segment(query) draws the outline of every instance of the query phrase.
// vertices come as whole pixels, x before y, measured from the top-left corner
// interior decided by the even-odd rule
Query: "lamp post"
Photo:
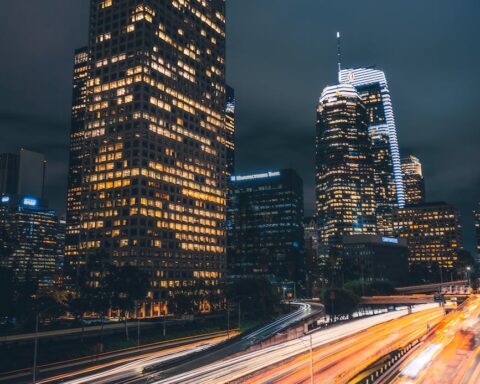
[[[37,383],[36,382],[37,361],[38,339],[39,317],[39,313],[38,312],[35,318],[35,331],[34,348],[34,352],[33,371],[33,376],[32,380],[33,384]]]

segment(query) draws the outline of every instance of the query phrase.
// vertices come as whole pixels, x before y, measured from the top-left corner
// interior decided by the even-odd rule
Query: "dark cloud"
[[[480,137],[477,114],[480,56],[477,39],[480,8],[479,0],[464,0],[461,5],[449,0],[408,0],[389,2],[382,0],[359,1],[355,0],[227,0],[228,43],[227,62],[227,79],[237,90],[238,170],[246,171],[268,168],[291,167],[297,169],[304,179],[307,212],[313,212],[313,164],[315,105],[323,86],[336,82],[336,47],[334,37],[337,30],[342,32],[343,65],[356,66],[375,64],[386,72],[390,85],[397,120],[399,141],[403,153],[414,153],[423,161],[429,199],[450,201],[461,209],[469,245],[473,244],[471,211],[480,199],[480,153],[477,149]],[[54,207],[63,213],[68,152],[69,115],[73,50],[87,43],[88,0],[3,0],[0,5],[0,14],[5,15],[0,26],[2,57],[0,61],[0,151],[27,147],[46,152],[49,161],[48,192]]]

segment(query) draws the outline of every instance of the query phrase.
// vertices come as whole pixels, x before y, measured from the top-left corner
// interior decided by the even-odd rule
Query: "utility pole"
[[[227,339],[229,339],[230,335],[229,337],[230,331],[230,316],[229,305],[227,301]]]
[[[311,384],[314,384],[314,378],[313,353],[312,336],[311,332],[309,336],[310,346],[310,370],[311,380]]]
[[[137,348],[141,347],[140,346],[140,329],[139,312],[138,304],[136,301],[135,305],[136,309],[137,325]]]
[[[241,305],[239,300],[238,307],[238,327],[240,331],[241,325]]]
[[[33,372],[33,378],[32,383],[34,384],[36,383],[37,365],[37,357],[38,341],[38,337],[39,319],[39,315],[38,312],[36,316],[35,331],[34,350]]]

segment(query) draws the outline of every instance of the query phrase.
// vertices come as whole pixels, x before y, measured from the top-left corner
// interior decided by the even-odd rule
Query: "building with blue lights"
[[[47,208],[45,202],[37,198],[29,196],[3,195],[0,199],[0,266],[13,270],[19,281],[23,281],[29,276],[38,282],[40,288],[47,288],[53,286],[58,275],[58,266],[63,253],[63,247],[64,227],[58,218],[55,212]]]
[[[303,281],[304,245],[303,220],[303,183],[301,178],[294,170],[286,169],[285,170],[260,172],[255,174],[237,175],[231,177],[232,192],[232,205],[227,224],[227,230],[231,239],[228,249],[228,269],[231,276],[248,276],[257,275],[264,276],[277,281]]]
[[[372,142],[372,152],[375,168],[375,184],[377,207],[377,229],[380,234],[392,235],[392,210],[398,207],[402,208],[405,204],[404,187],[402,178],[401,163],[395,121],[389,88],[384,72],[373,68],[358,68],[356,69],[344,69],[339,72],[339,83],[344,84],[349,84],[355,87],[366,108],[367,114],[367,122],[369,135]]]
[[[326,87],[322,93],[317,110],[316,151],[316,215],[317,219],[320,245],[325,259],[331,260],[336,264],[341,256],[342,239],[343,235],[364,234],[376,234],[376,209],[374,171],[370,140],[368,134],[366,108],[356,89],[352,85],[346,84]]]
[[[348,235],[343,237],[343,264],[344,278],[348,280],[375,281],[387,281],[397,284],[403,284],[408,282],[408,251],[406,239],[381,236],[379,235]]]

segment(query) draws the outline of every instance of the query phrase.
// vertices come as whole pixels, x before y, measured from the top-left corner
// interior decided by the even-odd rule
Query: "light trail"
[[[236,381],[236,382],[263,369],[290,359],[300,354],[304,354],[309,348],[309,342],[307,336],[297,339],[216,362],[169,378],[155,381],[159,384],[195,384],[199,383],[218,384]],[[312,343],[314,348],[328,345],[328,353],[341,351],[341,347],[336,348],[334,342],[347,338],[353,343],[358,342],[358,333],[368,328],[400,318],[407,315],[407,310],[400,310],[357,320],[342,324],[312,333]],[[432,304],[419,307],[412,316],[421,318],[426,317],[430,321],[440,320],[443,310]],[[384,338],[390,336],[386,333],[381,336]],[[255,381],[255,376],[251,382],[263,382]],[[418,325],[413,327],[418,329]]]

